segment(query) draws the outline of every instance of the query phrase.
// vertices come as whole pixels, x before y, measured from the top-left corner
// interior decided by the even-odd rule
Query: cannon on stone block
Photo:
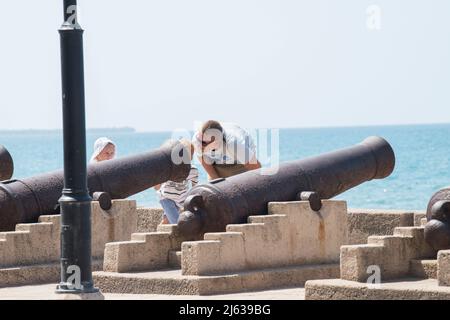
[[[4,146],[0,145],[0,181],[6,180],[10,179],[13,175],[14,169],[13,159],[8,151]]]
[[[249,215],[267,215],[268,202],[277,202],[301,200],[309,200],[313,210],[319,211],[321,207],[321,199],[329,199],[366,181],[385,178],[393,172],[395,165],[395,157],[393,149],[387,141],[379,137],[370,137],[355,146],[314,157],[281,164],[275,174],[266,174],[260,169],[247,172],[225,179],[218,179],[206,184],[195,186],[189,193],[184,205],[184,211],[180,215],[178,222],[179,233],[184,236],[196,239],[206,232],[220,232],[225,231],[227,224],[233,224],[246,223]]]
[[[186,152],[190,152],[179,141],[172,141],[153,151],[88,165],[88,188],[94,199],[99,201],[103,209],[107,210],[110,205],[110,199],[124,199],[168,180],[177,181],[182,181],[186,179],[191,167]],[[0,231],[7,231],[14,230],[16,224],[36,222],[39,216],[59,214],[58,200],[61,196],[63,188],[64,172],[60,170],[21,180],[9,180],[0,182]]]
[[[434,194],[430,200],[427,209],[427,223],[425,226],[425,240],[437,251],[450,249],[450,187],[441,190]]]

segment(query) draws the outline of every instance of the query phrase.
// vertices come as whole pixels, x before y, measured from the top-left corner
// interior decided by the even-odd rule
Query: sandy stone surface
[[[299,288],[294,288],[262,291],[223,295],[203,296],[185,296],[163,295],[143,295],[121,294],[103,294],[106,300],[304,300],[305,296],[305,291],[303,287]],[[54,292],[57,284],[44,284],[46,285],[24,286],[20,287],[0,288],[0,300],[46,300],[61,299]]]

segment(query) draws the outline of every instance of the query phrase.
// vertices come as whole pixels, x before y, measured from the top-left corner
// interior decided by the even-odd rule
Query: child
[[[91,158],[90,163],[102,162],[103,161],[114,159],[116,154],[116,147],[115,143],[111,140],[105,137],[104,137],[97,139],[94,144],[94,152]]]
[[[179,214],[182,209],[189,190],[191,188],[198,184],[198,170],[195,166],[191,165],[191,169],[187,178],[182,182],[169,181],[154,187],[157,191],[162,206],[164,210],[164,217],[163,224],[177,224]],[[186,150],[190,150],[190,159],[192,160],[194,151],[194,147],[186,138],[179,141],[182,143]]]

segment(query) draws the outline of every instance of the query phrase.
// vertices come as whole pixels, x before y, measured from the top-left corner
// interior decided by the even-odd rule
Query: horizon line
[[[289,126],[281,127],[244,127],[250,129],[281,129],[285,130],[302,129],[333,129],[356,128],[384,127],[405,126],[420,126],[443,125],[450,125],[450,122],[431,122],[429,123],[410,123],[388,124],[373,124],[351,125],[335,125],[325,126],[317,125],[293,127]],[[139,130],[133,127],[129,126],[124,126],[122,127],[99,127],[87,128],[85,132],[94,131],[105,131],[109,130],[114,131],[119,131],[131,133],[168,133],[181,128],[175,128],[171,130],[167,129],[163,130]],[[56,132],[64,130],[61,128],[52,128],[46,129],[38,128],[16,129],[0,129],[0,133],[30,132]],[[188,131],[194,131],[189,129]]]

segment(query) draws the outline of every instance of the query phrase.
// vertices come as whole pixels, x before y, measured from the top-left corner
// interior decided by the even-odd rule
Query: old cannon
[[[0,145],[0,181],[6,180],[10,179],[13,175],[14,169],[13,160],[10,154],[6,148],[4,146]]]
[[[102,206],[108,206],[108,199],[124,199],[168,180],[183,181],[188,176],[190,169],[190,161],[186,161],[186,149],[180,142],[171,142],[156,150],[140,154],[88,165],[88,187],[95,200],[99,200]],[[24,223],[36,222],[40,215],[48,215],[59,214],[58,201],[61,196],[63,185],[63,170],[44,174],[26,179],[4,181],[0,183],[0,231],[14,230],[15,224]]]
[[[450,187],[441,190],[434,194],[430,200],[427,209],[427,219],[428,221],[425,227],[425,239],[436,251],[450,249]]]
[[[369,137],[361,143],[349,148],[336,151],[319,156],[281,164],[275,174],[265,174],[261,169],[251,171],[225,179],[218,179],[206,184],[196,186],[189,193],[184,205],[184,211],[180,215],[178,222],[180,234],[197,240],[206,232],[223,232],[228,224],[246,223],[249,215],[262,215],[267,214],[268,202],[303,200],[309,200],[312,208],[317,211],[321,208],[321,199],[329,199],[366,181],[385,178],[393,172],[395,165],[395,157],[394,152],[388,142],[379,137]]]

